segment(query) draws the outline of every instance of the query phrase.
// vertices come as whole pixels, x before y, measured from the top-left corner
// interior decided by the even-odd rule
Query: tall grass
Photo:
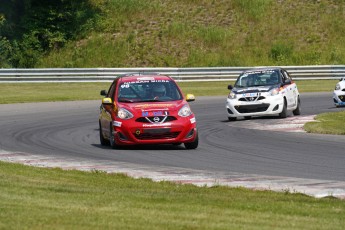
[[[272,0],[233,0],[234,3],[239,9],[255,19],[259,19],[265,12],[269,12],[268,9],[272,2]]]
[[[225,0],[210,1],[180,0],[176,1],[170,0],[117,0],[107,1],[93,0],[101,12],[98,16],[96,26],[90,30],[83,40],[73,41],[64,48],[55,51],[42,58],[36,67],[99,67],[189,67],[212,66],[254,66],[340,64],[345,64],[345,38],[342,31],[345,31],[345,18],[343,2],[327,0],[317,1],[300,0],[302,1],[240,0],[229,1]]]

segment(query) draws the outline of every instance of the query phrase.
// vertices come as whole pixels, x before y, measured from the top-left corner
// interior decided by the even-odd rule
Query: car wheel
[[[279,112],[279,117],[282,118],[286,118],[287,116],[287,104],[285,99],[284,98],[284,103],[282,112],[280,114]]]
[[[228,117],[228,120],[231,121],[236,121],[238,119],[235,117]]]
[[[111,148],[116,149],[117,147],[117,145],[115,141],[115,137],[113,131],[113,127],[111,124],[110,129],[109,140]]]
[[[198,134],[193,142],[184,143],[186,149],[196,149],[198,146]]]
[[[293,110],[293,114],[296,115],[300,115],[301,114],[300,103],[300,99],[298,96],[298,102],[297,106],[295,110]]]
[[[108,145],[109,143],[109,141],[104,138],[102,131],[102,127],[100,121],[99,124],[99,131],[100,141],[101,145]]]

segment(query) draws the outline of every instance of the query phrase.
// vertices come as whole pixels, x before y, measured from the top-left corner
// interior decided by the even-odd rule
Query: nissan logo
[[[158,117],[154,117],[153,120],[155,122],[159,122],[160,120],[160,118]]]

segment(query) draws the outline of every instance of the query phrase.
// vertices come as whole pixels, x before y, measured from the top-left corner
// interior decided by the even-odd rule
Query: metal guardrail
[[[35,69],[0,69],[0,83],[4,83],[47,82],[110,82],[118,75],[137,72],[143,73],[154,72],[171,76],[177,81],[234,81],[242,71],[254,68],[260,68],[257,66],[255,67],[214,67],[192,68],[57,68]],[[345,76],[345,65],[323,65],[321,66],[280,66],[287,70],[295,80],[307,80],[330,79],[339,79]]]

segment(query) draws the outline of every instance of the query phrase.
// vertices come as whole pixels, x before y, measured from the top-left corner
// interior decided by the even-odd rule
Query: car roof
[[[165,75],[161,75],[158,73],[131,73],[117,76],[121,78],[121,81],[125,82],[136,81],[143,81],[160,80],[171,80],[173,79],[169,76]]]
[[[259,68],[254,68],[243,71],[246,72],[258,72],[273,71],[278,71],[283,69],[280,67],[257,67]]]

